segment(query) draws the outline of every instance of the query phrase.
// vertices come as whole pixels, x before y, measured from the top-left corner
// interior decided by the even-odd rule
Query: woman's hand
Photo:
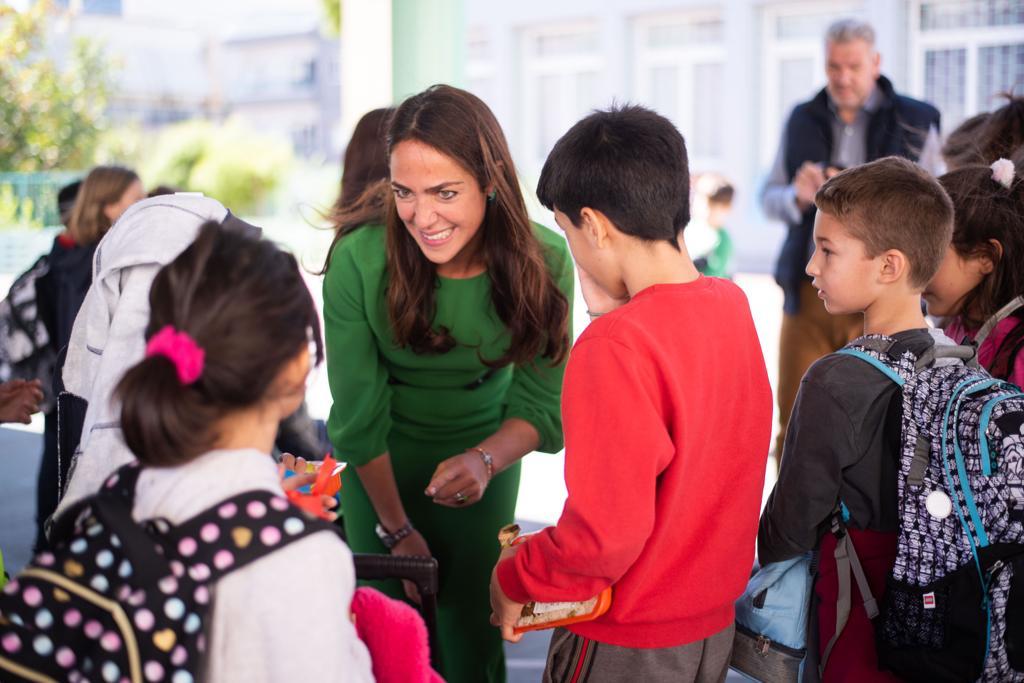
[[[462,507],[476,503],[481,499],[489,481],[488,468],[477,451],[467,451],[443,461],[438,465],[425,491],[437,504],[449,507]]]
[[[424,538],[419,531],[414,528],[409,535],[398,542],[390,551],[391,556],[410,556],[431,557],[431,553],[427,544]],[[403,581],[403,587],[406,595],[409,599],[417,604],[421,604],[421,599],[416,586],[412,581]]]
[[[583,269],[577,263],[577,268],[581,289],[581,293],[586,303],[588,312],[594,317],[608,313],[629,301],[629,296],[622,298],[615,298],[610,295]]]

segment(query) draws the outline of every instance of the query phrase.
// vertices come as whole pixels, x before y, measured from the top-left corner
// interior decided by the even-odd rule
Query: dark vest
[[[940,115],[937,109],[926,103],[896,94],[889,80],[882,75],[876,85],[885,102],[869,118],[866,157],[869,161],[896,154],[917,161],[930,127],[939,128]],[[833,146],[832,125],[834,115],[829,107],[826,90],[822,89],[814,98],[795,107],[786,125],[784,153],[788,178],[791,183],[801,165],[807,161],[829,165]],[[776,266],[775,277],[785,294],[784,311],[791,314],[799,311],[799,287],[807,279],[805,269],[813,250],[813,227],[816,208],[812,205],[804,212],[800,223],[790,225]]]

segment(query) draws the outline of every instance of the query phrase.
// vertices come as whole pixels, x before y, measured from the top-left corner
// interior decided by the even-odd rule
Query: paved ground
[[[0,544],[8,571],[16,571],[28,561],[34,532],[35,483],[41,449],[42,420],[38,419],[28,427],[0,427]],[[566,495],[562,475],[564,459],[562,454],[538,454],[525,457],[520,499],[516,516],[524,527],[534,528],[555,522],[560,514]],[[773,388],[776,380],[778,331],[781,315],[781,294],[768,275],[739,275],[736,279],[749,298]],[[530,633],[520,644],[506,647],[510,683],[535,683],[541,679],[549,637],[547,632]],[[325,416],[331,402],[325,377],[317,376],[310,386],[310,409],[315,416]],[[576,332],[581,331],[587,320],[578,296],[574,319]],[[769,466],[765,489],[765,497],[774,484],[774,473]],[[744,680],[736,674],[730,674],[728,681]],[[319,287],[311,287],[314,293],[319,295]]]

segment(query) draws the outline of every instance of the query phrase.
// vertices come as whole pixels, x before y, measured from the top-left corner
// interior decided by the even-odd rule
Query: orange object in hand
[[[322,496],[335,497],[341,489],[340,473],[346,465],[340,465],[328,454],[317,470],[317,475],[313,483],[310,487],[310,493],[303,493],[297,490],[290,490],[286,492],[288,500],[308,514],[312,516],[330,520],[330,512],[323,507]]]
[[[327,455],[318,470],[316,479],[311,487],[311,494],[315,496],[327,496],[332,497],[336,496],[341,487],[340,469],[336,474],[335,471],[338,465],[330,455]]]
[[[549,603],[531,602],[524,605],[521,615],[513,629],[514,633],[523,633],[528,631],[548,629],[594,620],[606,613],[610,608],[612,600],[612,587],[608,586],[592,599],[582,601]],[[521,535],[519,526],[514,524],[504,526],[499,533],[498,538],[503,548],[518,545],[526,540],[528,535]]]

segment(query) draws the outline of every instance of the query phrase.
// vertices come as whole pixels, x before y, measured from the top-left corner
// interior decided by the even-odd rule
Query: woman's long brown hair
[[[80,187],[68,221],[69,231],[76,243],[85,246],[98,243],[113,224],[104,211],[107,206],[118,202],[132,183],[140,179],[133,170],[117,166],[97,166],[90,171]]]
[[[493,368],[511,363],[528,363],[540,354],[555,364],[565,359],[570,343],[568,331],[568,300],[557,286],[545,262],[543,251],[530,223],[508,146],[497,120],[483,101],[470,93],[447,85],[436,85],[402,102],[392,118],[387,137],[388,155],[401,141],[414,140],[428,145],[450,157],[474,176],[481,190],[492,186],[496,195],[487,205],[481,229],[483,258],[491,284],[493,306],[509,333],[510,344],[502,357],[483,361]],[[395,342],[420,354],[445,353],[457,344],[447,328],[434,329],[431,324],[436,310],[437,273],[435,265],[426,258],[399,218],[391,189],[385,180],[368,189],[353,206],[334,212],[331,217],[336,230],[335,244],[349,233],[369,223],[385,223],[388,279],[387,306]]]

